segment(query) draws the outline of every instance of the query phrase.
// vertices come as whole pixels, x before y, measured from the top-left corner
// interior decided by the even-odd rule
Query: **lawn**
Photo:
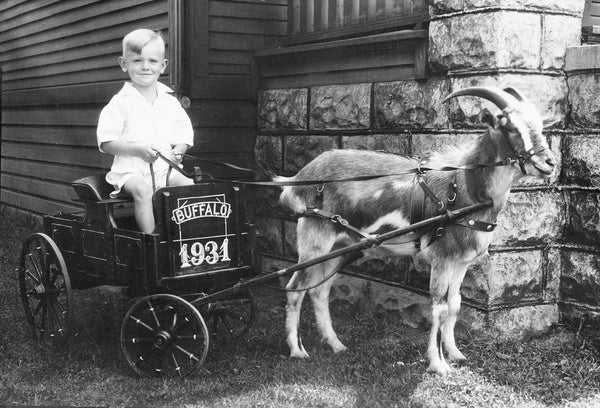
[[[334,323],[340,338],[351,350],[336,356],[319,343],[312,315],[307,307],[303,315],[302,333],[304,344],[312,357],[305,360],[290,360],[283,336],[285,295],[269,288],[256,288],[261,314],[260,320],[245,339],[239,343],[211,348],[206,362],[196,375],[185,380],[140,378],[132,371],[121,354],[118,343],[121,320],[134,301],[113,288],[97,288],[74,292],[75,336],[68,347],[54,348],[38,344],[30,338],[17,292],[16,268],[21,243],[29,233],[42,231],[40,226],[29,220],[19,218],[0,208],[0,370],[0,405],[123,406],[176,407],[449,407],[600,407],[600,356],[596,343],[561,326],[557,326],[549,333],[533,338],[509,341],[462,333],[459,344],[469,360],[445,378],[427,374],[425,356],[427,329],[416,329],[399,324],[396,316],[368,305],[359,309],[346,303],[334,302],[332,308]]]

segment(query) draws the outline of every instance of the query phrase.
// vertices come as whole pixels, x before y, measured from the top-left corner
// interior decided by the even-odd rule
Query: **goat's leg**
[[[322,341],[327,343],[332,349],[334,353],[338,353],[347,350],[347,349],[339,340],[332,326],[329,305],[329,298],[330,290],[334,281],[333,277],[315,288],[310,290],[309,293],[314,308],[316,324],[322,337]],[[334,272],[340,262],[338,258],[320,265],[321,274],[315,273],[315,278],[311,279],[311,282],[318,283],[318,280],[324,279]]]
[[[289,290],[287,293],[286,318],[286,325],[287,343],[290,349],[290,357],[305,358],[309,356],[302,344],[298,332],[302,302],[307,291],[295,291],[298,290],[299,281],[303,281],[303,277],[306,272],[302,270],[294,273],[285,289]]]
[[[287,342],[290,348],[290,353],[291,357],[308,357],[308,355],[299,341],[298,330],[302,301],[306,293],[302,288],[308,288],[318,281],[319,272],[322,267],[318,264],[295,273],[288,284],[286,289],[290,290],[287,294],[286,319],[286,326]],[[331,249],[335,240],[335,229],[325,221],[302,217],[298,221],[297,231],[298,241],[298,259],[299,263],[318,256],[328,253]]]
[[[465,360],[465,357],[456,346],[455,339],[454,329],[461,306],[461,301],[460,288],[468,266],[459,265],[461,266],[457,266],[449,283],[449,287],[447,299],[448,307],[448,315],[442,328],[442,341],[449,360],[456,361]]]
[[[432,324],[429,337],[427,354],[429,361],[428,371],[438,374],[443,375],[447,374],[451,369],[447,362],[445,361],[441,344],[438,340],[438,336],[443,329],[448,313],[447,295],[448,291],[450,277],[452,276],[451,271],[447,266],[437,262],[432,262],[430,285],[430,294],[432,302]]]

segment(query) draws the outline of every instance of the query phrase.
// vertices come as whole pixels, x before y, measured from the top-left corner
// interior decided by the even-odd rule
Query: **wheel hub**
[[[171,336],[168,332],[164,331],[159,331],[161,332],[157,333],[154,339],[154,346],[157,348],[161,349],[168,345],[169,344],[171,340]]]

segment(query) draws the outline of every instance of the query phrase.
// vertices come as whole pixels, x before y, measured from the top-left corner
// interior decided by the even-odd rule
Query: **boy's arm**
[[[100,149],[105,152],[117,156],[131,156],[138,157],[149,163],[153,163],[157,159],[157,155],[153,148],[149,145],[135,144],[114,140],[112,141],[102,142],[100,145]]]

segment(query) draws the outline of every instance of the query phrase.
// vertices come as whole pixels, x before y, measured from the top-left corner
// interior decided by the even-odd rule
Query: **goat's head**
[[[454,92],[447,96],[444,101],[459,96],[475,96],[483,98],[493,103],[502,111],[495,116],[486,110],[480,116],[483,123],[487,124],[493,131],[498,132],[503,136],[514,153],[523,173],[541,178],[550,176],[553,172],[556,165],[556,159],[549,147],[546,139],[542,132],[546,123],[537,110],[520,92],[513,88],[481,87],[468,87]]]

